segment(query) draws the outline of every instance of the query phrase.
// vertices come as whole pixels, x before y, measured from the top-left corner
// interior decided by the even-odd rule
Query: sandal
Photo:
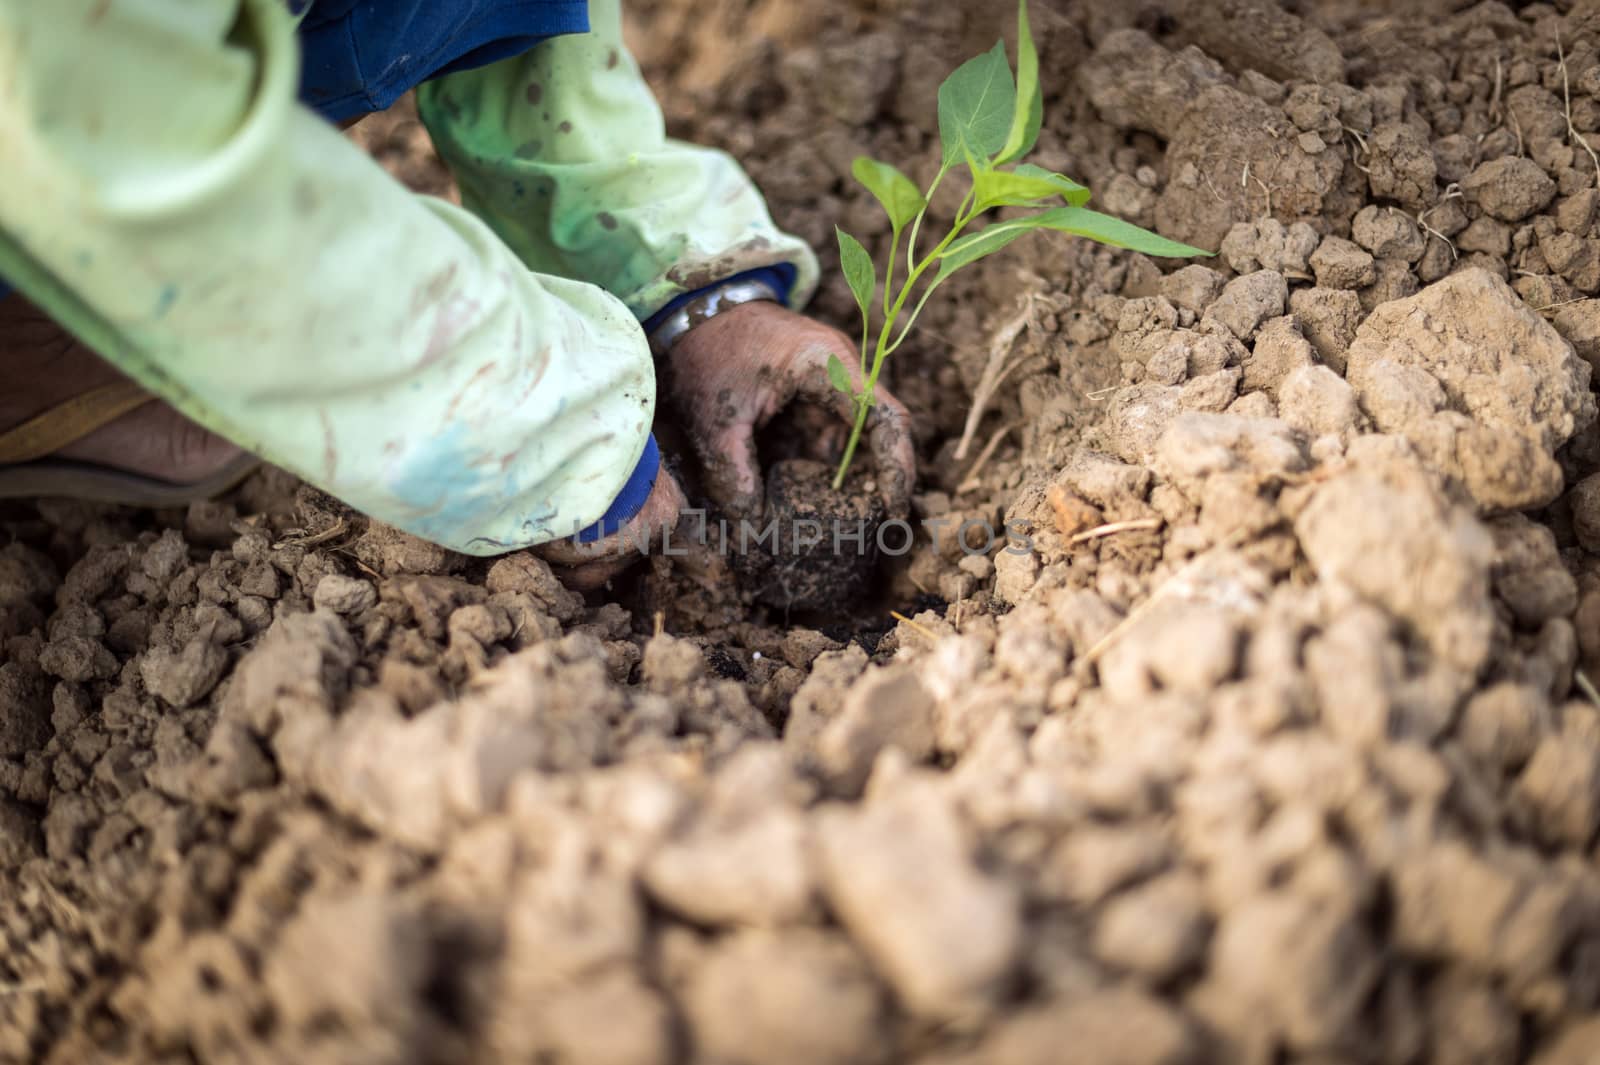
[[[142,507],[174,507],[211,498],[241,482],[261,461],[248,454],[237,457],[212,474],[196,482],[181,484],[88,462],[48,458],[52,454],[156,398],[131,381],[119,381],[83,393],[11,429],[0,432],[0,499],[57,497]]]

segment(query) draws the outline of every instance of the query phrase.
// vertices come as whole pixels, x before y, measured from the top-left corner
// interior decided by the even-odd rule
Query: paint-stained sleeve
[[[194,419],[377,517],[457,550],[486,555],[569,535],[603,515],[645,455],[654,399],[653,369],[641,328],[627,304],[594,285],[532,272],[472,213],[410,193],[295,100],[298,62],[292,20],[281,0],[190,0],[178,6],[148,0],[0,0],[0,273],[131,375]]]
[[[593,282],[618,296],[644,321],[677,297],[720,280],[760,268],[775,267],[784,272],[791,305],[802,306],[815,289],[818,265],[806,243],[775,228],[757,189],[737,163],[725,153],[667,139],[659,107],[622,40],[620,0],[590,0],[591,33],[549,39],[520,57],[434,80],[418,90],[419,109],[438,148],[456,175],[464,205],[483,218],[532,269]]]

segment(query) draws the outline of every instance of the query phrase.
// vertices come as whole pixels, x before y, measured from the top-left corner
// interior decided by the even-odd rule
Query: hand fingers
[[[915,479],[915,457],[909,412],[895,397],[880,389],[876,393],[876,404],[867,422],[867,441],[874,460],[880,492],[891,518],[903,518],[910,512],[910,498]]]
[[[571,590],[579,592],[596,591],[640,560],[638,556],[628,555],[589,562],[574,566],[554,565],[551,570],[559,580]]]
[[[865,441],[874,461],[880,493],[891,517],[903,517],[909,512],[910,498],[915,476],[915,459],[909,412],[897,399],[880,386],[875,389],[875,404],[869,411],[864,429]],[[833,388],[825,379],[820,382],[807,380],[801,390],[805,398],[825,406],[848,425],[853,422],[855,411],[853,398]],[[852,367],[851,373],[857,387],[861,385],[859,372]]]
[[[704,484],[708,496],[735,519],[757,519],[762,511],[764,490],[752,424],[741,421],[725,426],[706,439],[696,438],[693,442],[701,462]]]

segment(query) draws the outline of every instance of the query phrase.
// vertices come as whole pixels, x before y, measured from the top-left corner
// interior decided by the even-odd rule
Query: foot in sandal
[[[239,448],[188,420],[173,408],[134,388],[128,380],[17,294],[0,300],[0,378],[7,382],[0,394],[0,497],[39,494],[55,494],[152,505],[213,494],[248,468],[251,460]]]

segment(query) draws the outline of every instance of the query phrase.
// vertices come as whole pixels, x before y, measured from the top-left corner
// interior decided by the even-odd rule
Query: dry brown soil
[[[43,501],[0,514],[0,1060],[42,1062],[1049,1065],[1600,1062],[1600,507],[1600,437],[1590,375],[1600,361],[1600,9],[1592,5],[1288,0],[1036,0],[1048,103],[1041,161],[1091,183],[1103,208],[1223,253],[1186,269],[1062,239],[1022,241],[955,284],[890,374],[919,424],[920,516],[949,521],[890,571],[873,600],[809,619],[695,596],[658,565],[584,602],[530,555],[465,560],[378,526],[270,471],[219,503],[154,514]],[[1011,24],[1010,4],[939,0],[660,0],[636,5],[635,40],[677,131],[746,160],[781,222],[826,249],[836,222],[880,245],[887,229],[847,171],[864,150],[928,175],[937,81]],[[407,180],[436,192],[449,184],[416,124],[397,111],[355,134]],[[1028,530],[1031,551],[963,555],[958,522],[1006,519]],[[955,454],[976,390],[1005,371],[964,458]],[[848,325],[851,297],[835,276],[816,308]]]

